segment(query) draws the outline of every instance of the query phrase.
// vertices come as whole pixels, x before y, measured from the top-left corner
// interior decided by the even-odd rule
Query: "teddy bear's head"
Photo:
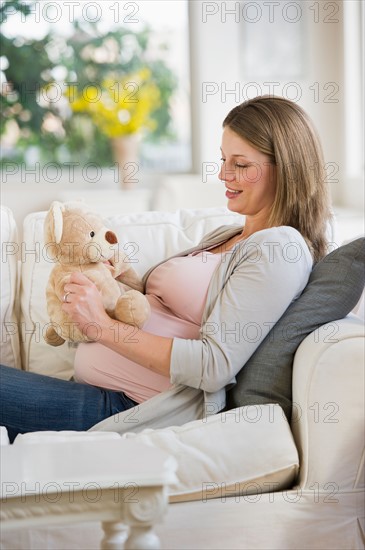
[[[55,200],[51,205],[46,217],[44,226],[45,248],[45,253],[50,262],[58,261],[64,264],[74,264],[78,265],[93,262],[105,262],[113,259],[117,251],[118,239],[114,232],[106,228],[101,218],[96,214],[88,210],[87,206],[80,202],[61,203]]]

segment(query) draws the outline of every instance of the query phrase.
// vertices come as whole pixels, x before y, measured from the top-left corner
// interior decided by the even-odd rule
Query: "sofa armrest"
[[[5,365],[12,367],[21,368],[20,347],[17,315],[18,305],[17,299],[19,282],[18,265],[18,258],[19,246],[17,229],[12,212],[6,207],[1,205],[0,208],[0,313],[0,329],[1,351],[0,362]]]
[[[363,485],[364,451],[364,328],[362,320],[352,315],[343,319],[324,325],[307,337],[298,348],[295,356],[293,368],[293,410],[292,429],[300,457],[299,487],[332,491],[358,489]]]

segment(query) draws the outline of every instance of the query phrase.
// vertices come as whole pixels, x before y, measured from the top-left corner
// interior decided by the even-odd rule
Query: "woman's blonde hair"
[[[223,127],[227,127],[246,140],[256,149],[269,156],[276,169],[276,194],[269,218],[269,226],[287,225],[296,228],[306,240],[310,247],[315,261],[321,259],[326,253],[327,241],[325,235],[327,223],[330,217],[329,194],[324,164],[322,149],[318,135],[308,115],[296,104],[282,97],[261,96],[246,101],[230,111],[223,123]]]

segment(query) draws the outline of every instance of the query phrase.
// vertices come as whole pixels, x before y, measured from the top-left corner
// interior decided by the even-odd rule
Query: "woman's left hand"
[[[65,284],[64,289],[65,296],[67,293],[67,302],[64,302],[62,306],[63,311],[68,314],[72,321],[77,324],[78,328],[92,340],[95,335],[95,339],[100,338],[100,332],[105,327],[110,325],[111,319],[105,311],[103,305],[101,296],[95,284],[83,274],[78,272],[71,273],[69,282]]]

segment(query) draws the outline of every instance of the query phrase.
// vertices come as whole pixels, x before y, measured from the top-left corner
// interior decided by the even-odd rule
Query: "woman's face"
[[[225,127],[223,132],[221,149],[222,155],[222,166],[218,177],[225,183],[228,202],[227,206],[229,210],[252,217],[263,222],[268,219],[271,207],[274,201],[276,189],[275,172],[275,166],[270,163],[270,158],[253,147],[245,140],[229,128]]]

